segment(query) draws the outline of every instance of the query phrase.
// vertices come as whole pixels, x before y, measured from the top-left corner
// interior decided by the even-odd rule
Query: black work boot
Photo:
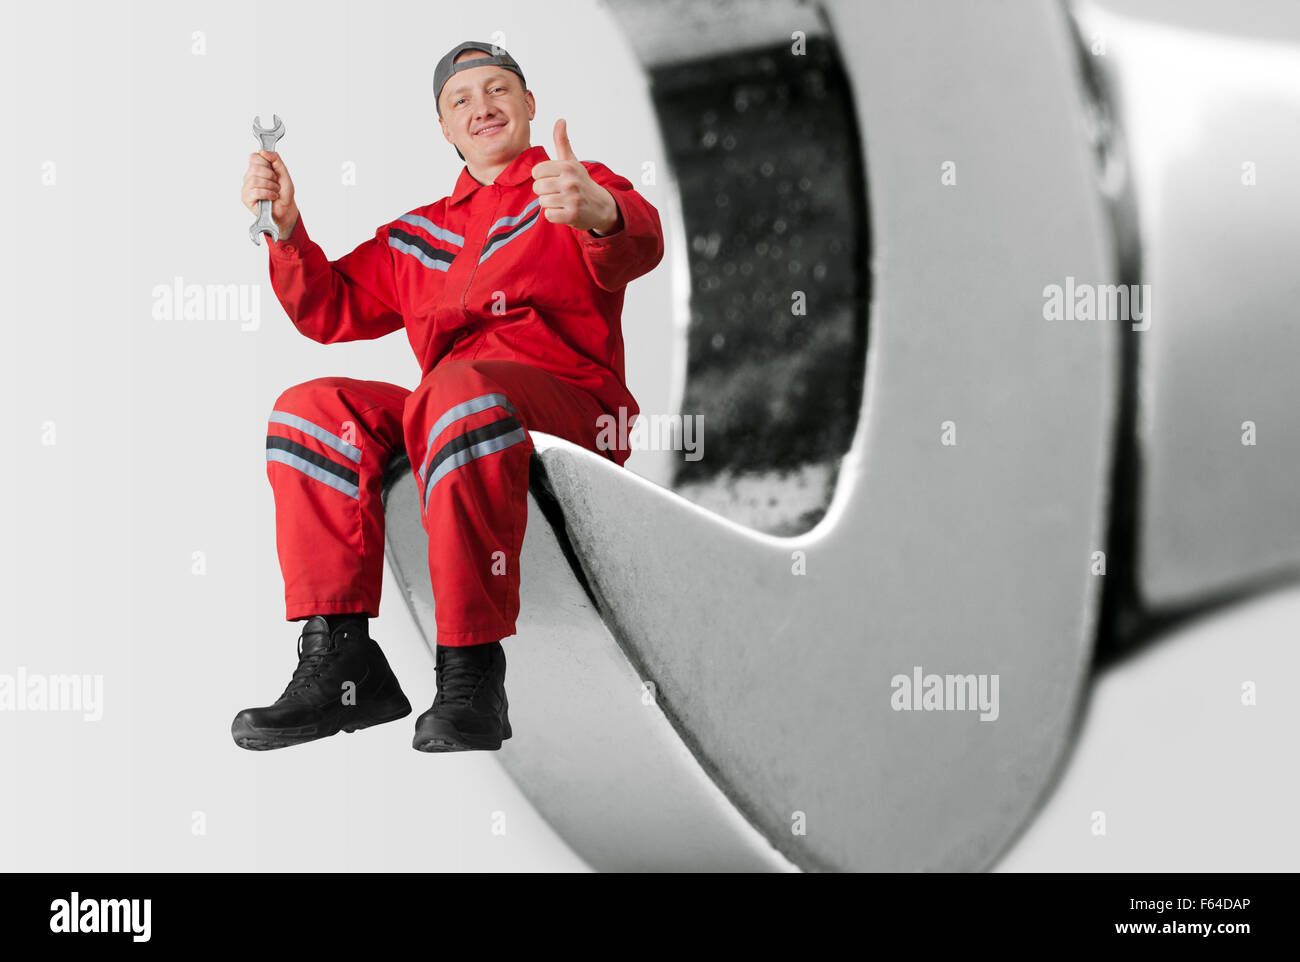
[[[333,735],[342,730],[348,733],[409,715],[411,707],[378,644],[369,637],[365,619],[345,620],[331,630],[325,616],[309,617],[299,637],[299,663],[285,691],[271,706],[245,709],[235,717],[230,731],[237,745],[249,750],[265,750],[290,746]]]
[[[504,685],[506,662],[503,646],[498,641],[487,644],[460,646],[436,646],[437,694],[430,709],[417,718],[413,747],[424,752],[441,752],[475,750],[498,750],[503,740],[512,736],[508,715],[508,702]]]

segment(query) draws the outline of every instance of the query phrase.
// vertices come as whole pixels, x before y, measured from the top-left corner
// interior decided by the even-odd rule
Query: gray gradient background
[[[0,155],[5,215],[0,254],[7,342],[0,356],[5,470],[0,472],[0,597],[9,630],[0,635],[0,671],[103,674],[106,712],[97,724],[63,713],[0,713],[0,870],[584,870],[488,754],[428,756],[410,750],[410,720],[285,751],[250,754],[232,744],[227,725],[238,709],[272,700],[289,678],[298,626],[286,623],[264,456],[265,418],[281,390],[314,376],[345,375],[415,386],[419,371],[402,331],[376,341],[323,346],[301,337],[284,316],[270,288],[265,253],[246,239],[252,215],[236,201],[256,115],[283,117],[288,133],[281,143],[306,221],[330,257],[341,256],[394,216],[450,193],[462,165],[437,128],[429,80],[437,57],[462,39],[500,39],[523,66],[539,106],[531,140],[553,153],[552,124],[565,116],[576,153],[629,175],[653,159],[664,176],[641,192],[664,214],[670,249],[655,273],[630,285],[623,319],[629,382],[644,411],[671,411],[673,235],[672,189],[642,78],[612,20],[597,3],[497,4],[491,12],[438,3],[228,3],[4,4],[0,43],[7,145]],[[1300,591],[1290,590],[1224,613],[1162,640],[1098,678],[1079,740],[1056,792],[998,867],[1011,870],[1287,870],[1300,864],[1293,743]],[[154,321],[151,290],[179,275],[188,283],[261,285],[261,328],[242,332],[238,320]],[[383,614],[371,624],[419,713],[434,696],[433,661],[386,575]],[[665,477],[663,461],[639,451],[627,467],[655,481]],[[1238,690],[1245,679],[1259,684],[1259,705],[1243,709]],[[357,163],[357,186],[340,185],[342,162]],[[1094,810],[1106,811],[1107,837],[1091,835]],[[57,185],[41,186],[41,164],[57,164]],[[206,552],[207,575],[190,574],[194,550]],[[191,55],[192,31],[206,33],[206,56]],[[56,422],[57,445],[40,444],[44,421]],[[192,834],[193,812],[204,812],[207,834]],[[492,834],[495,812],[505,813],[506,835]]]

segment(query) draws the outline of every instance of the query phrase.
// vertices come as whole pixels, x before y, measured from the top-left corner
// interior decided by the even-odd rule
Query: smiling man
[[[383,474],[393,455],[406,449],[420,498],[435,605],[437,695],[417,721],[413,746],[421,751],[494,750],[510,735],[502,639],[514,634],[519,605],[519,558],[526,518],[532,430],[553,433],[624,465],[630,451],[599,444],[602,416],[633,420],[639,409],[625,382],[621,313],[625,286],[659,264],[665,247],[658,212],[622,177],[598,162],[577,160],[563,119],[554,125],[555,159],[529,141],[536,103],[517,62],[499,46],[467,41],[448,51],[435,68],[434,91],[442,133],[465,163],[451,195],[401,215],[343,258],[332,262],[306,232],[284,160],[274,151],[252,154],[240,196],[246,208],[269,198],[282,240],[268,245],[271,285],[297,330],[321,344],[377,338],[403,328],[422,370],[415,390],[384,382],[325,376],[291,387],[279,396],[268,420],[267,469],[275,500],[277,550],[285,583],[286,619],[306,621],[299,638],[299,663],[286,690],[271,706],[241,710],[231,728],[236,744],[249,749],[278,748],[406,717],[412,708],[378,646],[369,636],[366,618],[378,616],[384,549]]]

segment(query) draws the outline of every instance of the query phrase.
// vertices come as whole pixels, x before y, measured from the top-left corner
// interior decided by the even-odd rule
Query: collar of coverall
[[[550,159],[542,145],[536,145],[521,151],[496,178],[493,183],[504,186],[516,186],[531,178],[532,167],[541,162]],[[470,173],[466,164],[459,177],[450,204],[458,204],[482,186]]]

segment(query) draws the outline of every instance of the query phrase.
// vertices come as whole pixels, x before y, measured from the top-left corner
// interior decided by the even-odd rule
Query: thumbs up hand
[[[568,139],[566,121],[562,118],[557,120],[554,133],[556,159],[539,162],[532,169],[535,193],[539,195],[539,204],[545,217],[553,223],[566,224],[577,230],[592,230],[601,235],[614,232],[621,220],[619,211],[611,193],[592,179],[586,168],[577,158]]]

